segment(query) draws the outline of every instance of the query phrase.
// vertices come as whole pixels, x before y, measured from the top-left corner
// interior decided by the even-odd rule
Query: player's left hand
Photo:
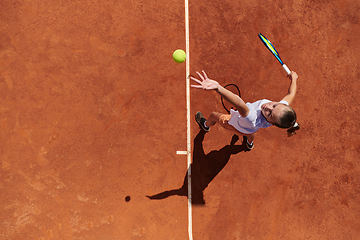
[[[198,85],[191,85],[191,87],[198,88],[206,90],[216,90],[219,88],[219,84],[217,81],[209,79],[206,74],[205,71],[202,71],[203,75],[201,73],[197,72],[196,72],[199,76],[201,80],[198,79],[193,77],[190,77],[190,79],[198,83],[200,84]]]

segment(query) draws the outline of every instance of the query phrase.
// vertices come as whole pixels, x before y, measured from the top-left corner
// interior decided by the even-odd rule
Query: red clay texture
[[[0,239],[119,240],[138,239],[177,240],[189,239],[187,158],[175,152],[186,150],[186,63],[176,64],[171,56],[175,49],[185,49],[185,1],[129,1],[83,1],[2,0],[0,4]],[[359,112],[360,44],[360,2],[351,0],[312,1],[308,0],[230,1],[201,0],[189,1],[190,23],[190,73],[205,70],[209,77],[224,85],[232,83],[238,86],[245,101],[252,102],[264,98],[279,102],[286,94],[290,83],[281,66],[256,36],[260,31],[274,44],[287,66],[298,73],[298,90],[292,107],[296,110],[301,128],[290,138],[284,130],[273,127],[258,131],[253,151],[245,151],[242,138],[216,125],[206,134],[200,131],[193,115],[200,110],[206,117],[213,111],[226,113],[216,92],[191,89],[192,197],[192,231],[194,240],[286,240],[359,239],[360,191],[359,157],[360,147]]]

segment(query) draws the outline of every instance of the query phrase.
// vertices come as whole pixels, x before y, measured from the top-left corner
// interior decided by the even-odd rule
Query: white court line
[[[189,9],[188,0],[185,0],[185,26],[186,48],[186,95],[187,117],[187,155],[188,179],[188,228],[189,240],[193,240],[192,229],[192,202],[191,181],[191,143],[190,120],[190,80],[188,76],[190,75],[190,62],[189,39]]]
[[[186,151],[177,151],[176,154],[181,155],[187,155],[188,152]]]

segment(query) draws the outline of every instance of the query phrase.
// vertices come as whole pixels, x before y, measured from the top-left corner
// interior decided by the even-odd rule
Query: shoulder
[[[262,106],[261,105],[265,104],[269,102],[270,102],[272,101],[265,99],[261,99],[263,100],[259,100],[251,103],[250,102],[246,103],[249,108],[252,109],[258,109]]]
[[[252,103],[259,103],[264,104],[265,103],[272,102],[270,100],[266,99],[260,99],[262,100],[258,100],[255,102]]]
[[[289,104],[286,100],[282,100],[278,103],[286,104],[285,105],[289,106]]]

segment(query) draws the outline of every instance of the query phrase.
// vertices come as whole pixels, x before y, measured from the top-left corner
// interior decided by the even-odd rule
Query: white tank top
[[[261,112],[261,106],[272,101],[265,99],[262,100],[260,100],[253,103],[246,103],[250,111],[248,115],[246,117],[242,117],[238,111],[236,110],[231,109],[230,111],[231,117],[229,121],[228,120],[228,124],[234,127],[240,132],[245,134],[249,134],[254,133],[260,129],[261,128],[266,128],[272,126],[272,124],[268,122]],[[286,101],[282,100],[279,102],[288,106],[289,105]]]

